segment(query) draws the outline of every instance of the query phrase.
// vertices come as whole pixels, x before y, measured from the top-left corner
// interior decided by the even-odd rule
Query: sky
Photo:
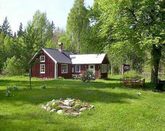
[[[7,16],[9,22],[12,30],[14,32],[18,30],[20,23],[21,22],[22,22],[24,27],[26,27],[28,21],[32,20],[32,18],[34,14],[37,10],[40,10],[42,12],[46,12],[47,16],[47,17],[50,21],[54,21],[56,27],[61,27],[59,28],[65,29],[66,25],[67,19],[68,14],[73,5],[74,1],[75,0],[0,0],[0,24],[1,26],[3,22],[6,16]],[[85,0],[85,4],[87,7],[92,5],[93,4],[93,0]]]

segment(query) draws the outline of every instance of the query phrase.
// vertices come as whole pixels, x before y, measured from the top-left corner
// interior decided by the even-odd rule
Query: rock
[[[41,108],[45,110],[48,108],[44,105],[42,105]]]
[[[48,111],[52,110],[50,109],[52,108],[48,106],[46,109]]]
[[[52,110],[49,111],[51,112],[56,112],[56,109],[52,109]]]
[[[55,102],[57,100],[53,99],[52,102]]]
[[[141,96],[141,92],[138,92],[137,95],[140,96]]]
[[[66,99],[68,100],[64,100],[63,104],[67,106],[69,106],[75,101],[71,99]]]
[[[80,111],[81,112],[87,110],[87,108],[86,107],[80,108],[79,112]]]
[[[81,114],[78,112],[72,112],[71,115],[74,116],[79,116]]]
[[[63,105],[59,106],[60,108],[65,109],[71,109],[73,107],[67,106],[61,106]]]
[[[94,105],[92,105],[91,104],[90,109],[93,109],[94,107]]]
[[[63,114],[63,110],[59,110],[58,109],[57,114]]]

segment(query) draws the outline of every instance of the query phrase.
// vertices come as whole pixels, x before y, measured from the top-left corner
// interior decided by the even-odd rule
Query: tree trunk
[[[152,56],[151,61],[151,82],[155,84],[157,84],[158,80],[158,73],[159,67],[161,56],[161,49],[162,47],[158,45],[158,46],[154,44],[153,44],[151,52],[151,58]]]

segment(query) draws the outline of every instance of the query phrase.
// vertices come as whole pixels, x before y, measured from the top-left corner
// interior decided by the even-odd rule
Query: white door
[[[88,65],[88,70],[92,71],[94,75],[95,73],[95,65]]]

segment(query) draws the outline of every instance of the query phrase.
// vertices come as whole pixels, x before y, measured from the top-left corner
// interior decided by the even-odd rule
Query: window
[[[45,57],[46,56],[42,55],[40,57],[40,62],[45,62]]]
[[[108,65],[106,64],[102,64],[101,67],[101,73],[107,73],[108,71]]]
[[[81,66],[79,65],[75,65],[75,71],[76,73],[80,73],[81,71]]]
[[[40,64],[40,74],[45,74],[45,64]]]
[[[72,66],[72,73],[74,73],[74,66]]]
[[[61,73],[64,73],[62,74],[67,73],[68,73],[68,65],[66,64],[62,64],[61,67]]]
[[[93,69],[95,67],[92,65],[90,65],[90,69]]]

